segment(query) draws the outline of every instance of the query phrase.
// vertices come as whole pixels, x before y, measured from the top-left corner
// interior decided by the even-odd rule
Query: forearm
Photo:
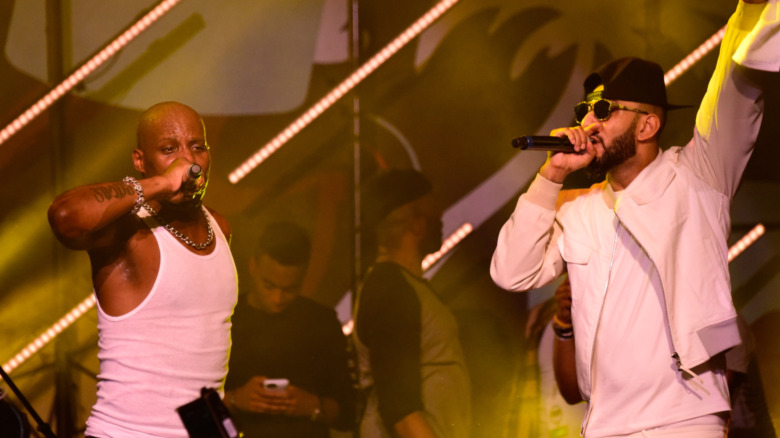
[[[720,45],[717,63],[709,82],[708,87],[697,114],[696,127],[705,139],[722,127],[715,125],[715,120],[728,115],[738,116],[744,113],[744,108],[733,108],[735,103],[747,105],[747,99],[738,99],[746,90],[740,91],[732,85],[735,53],[740,52],[736,58],[740,61],[749,56],[750,49],[754,44],[753,40],[744,41],[757,25],[764,6],[762,1],[742,1],[728,21],[727,30]],[[730,122],[723,127],[734,126],[734,122]],[[730,101],[735,98],[735,102]],[[722,120],[731,120],[727,118]]]
[[[684,148],[680,158],[711,186],[730,197],[735,193],[754,146],[763,119],[763,88],[750,77],[755,73],[743,68],[738,68],[737,64],[751,66],[757,53],[780,52],[780,38],[761,39],[756,37],[756,32],[763,32],[778,24],[767,24],[759,19],[766,6],[762,4],[750,4],[742,1],[728,22],[727,31],[722,41],[718,60],[706,92],[696,116],[696,133],[693,143],[694,147]]]
[[[501,229],[491,263],[490,273],[495,283],[504,289],[521,291],[538,287],[555,279],[563,270],[563,262],[554,244],[557,235],[554,231],[555,213],[555,203],[561,186],[537,176],[527,192],[522,195],[511,217]]]
[[[436,434],[425,419],[421,412],[415,411],[405,417],[394,425],[395,432],[402,438],[436,438]]]
[[[539,174],[546,179],[557,184],[563,184],[566,178],[571,172],[570,170],[553,166],[549,160],[539,169]]]
[[[578,385],[576,368],[575,347],[574,338],[562,339],[556,336],[554,340],[553,361],[555,379],[562,397],[570,404],[576,404],[582,400]]]
[[[73,249],[89,249],[99,244],[104,231],[119,219],[126,216],[133,208],[138,198],[138,194],[132,185],[118,181],[83,186],[68,191],[55,198],[48,210],[48,219],[54,233],[63,244]],[[156,177],[139,181],[146,200],[157,199],[165,196],[168,191],[163,179]]]
[[[336,400],[326,397],[320,397],[320,411],[317,416],[316,421],[321,421],[326,424],[330,426],[334,426],[337,422],[341,414],[340,406]]]

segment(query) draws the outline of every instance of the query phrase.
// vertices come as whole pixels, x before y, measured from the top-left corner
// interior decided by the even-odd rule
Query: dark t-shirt
[[[418,411],[439,437],[464,438],[469,437],[471,420],[469,377],[458,335],[457,322],[448,307],[443,304],[427,281],[412,274],[395,263],[375,263],[367,274],[358,295],[355,329],[355,342],[361,374],[361,386],[366,389],[366,405],[360,431],[367,436],[393,436],[394,426],[412,412]]]
[[[421,307],[414,289],[405,279],[400,266],[393,263],[377,263],[365,278],[359,302],[359,313],[356,322],[358,336],[370,351],[371,371],[375,388],[379,397],[379,410],[386,428],[392,431],[394,424],[413,412],[424,410],[421,392]]]
[[[353,396],[346,359],[346,340],[334,311],[303,297],[298,297],[282,314],[269,314],[248,305],[246,296],[242,296],[233,316],[232,338],[233,342],[225,388],[231,390],[243,385],[253,376],[261,375],[271,378],[287,378],[292,384],[321,397],[332,398],[339,403],[341,415],[336,428],[350,428],[354,417]],[[231,413],[247,438],[298,437],[329,437],[328,427],[320,422],[313,422],[307,417],[293,417],[251,413],[235,410]]]

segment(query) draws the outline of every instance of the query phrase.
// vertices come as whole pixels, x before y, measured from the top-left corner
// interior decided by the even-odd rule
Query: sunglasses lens
[[[580,123],[586,116],[590,109],[588,104],[584,102],[581,102],[574,107],[575,119],[577,123]]]
[[[599,100],[593,104],[593,108],[594,114],[596,118],[602,121],[608,119],[611,114],[611,102],[604,100]]]

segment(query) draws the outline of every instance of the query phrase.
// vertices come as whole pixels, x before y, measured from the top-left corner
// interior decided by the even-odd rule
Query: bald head
[[[191,123],[197,123],[200,127],[204,140],[206,135],[205,130],[205,126],[201,117],[195,110],[188,106],[177,102],[163,102],[154,105],[146,110],[141,116],[137,126],[137,148],[144,150],[155,141],[158,133],[168,125],[175,121],[187,121]]]
[[[203,121],[199,114],[188,106],[175,102],[164,102],[153,106],[142,114],[137,127],[137,148],[132,152],[134,166],[138,172],[147,177],[162,175],[178,160],[183,160],[188,163],[201,165],[207,181],[210,167],[210,154]]]

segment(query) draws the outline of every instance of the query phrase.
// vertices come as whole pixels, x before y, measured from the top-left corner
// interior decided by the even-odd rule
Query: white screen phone
[[[267,379],[263,382],[263,386],[268,390],[274,391],[278,391],[282,392],[285,391],[289,383],[288,379],[284,378],[277,378],[273,379]]]

